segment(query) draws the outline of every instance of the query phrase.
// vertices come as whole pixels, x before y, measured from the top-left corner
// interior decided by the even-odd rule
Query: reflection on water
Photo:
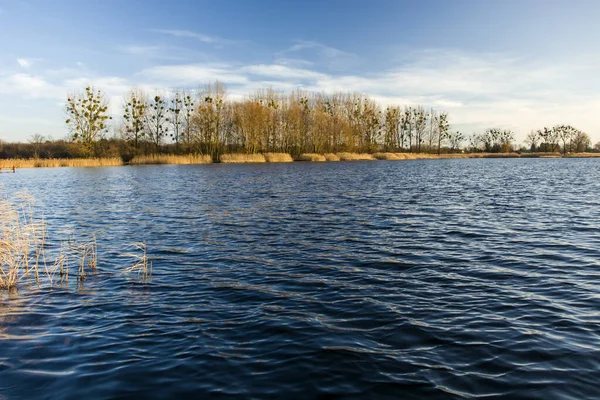
[[[49,224],[50,237],[94,231],[98,240],[98,272],[79,289],[72,285],[50,289],[23,288],[17,293],[0,293],[0,393],[7,398],[46,398],[173,397],[193,394],[199,397],[384,398],[599,398],[600,355],[599,222],[600,164],[594,159],[511,159],[503,160],[438,160],[358,163],[124,167],[88,169],[23,170],[1,177],[9,192],[28,189]],[[145,241],[153,264],[153,282],[147,286],[118,273],[125,266],[129,243]]]

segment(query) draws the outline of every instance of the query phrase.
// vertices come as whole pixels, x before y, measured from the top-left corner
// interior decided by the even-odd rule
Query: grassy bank
[[[35,168],[58,167],[89,167],[112,166],[118,166],[123,165],[123,161],[119,158],[83,158],[63,159],[57,158],[55,159],[0,159],[0,168],[4,169],[21,168]]]
[[[302,154],[294,159],[289,153],[242,154],[244,153],[224,154],[219,157],[219,163],[274,163],[300,161],[309,162],[359,161],[385,160],[389,161],[427,159],[456,159],[479,158],[559,158],[564,156],[559,153],[466,153],[448,154],[408,153],[379,152],[373,154],[367,153],[357,153],[343,152],[322,154],[314,153],[308,153]],[[209,155],[172,155],[152,154],[154,155],[137,156],[127,163],[123,162],[120,158],[111,158],[35,159],[0,159],[0,168],[9,171],[14,168],[73,167],[94,167],[132,165],[185,164],[209,164],[213,162]],[[593,158],[600,157],[600,153],[568,153],[567,158]]]
[[[171,155],[154,154],[150,155],[136,156],[127,164],[134,165],[146,165],[169,164],[180,164],[184,165],[197,164],[212,164],[212,158],[208,155],[187,155],[183,156],[177,155]]]

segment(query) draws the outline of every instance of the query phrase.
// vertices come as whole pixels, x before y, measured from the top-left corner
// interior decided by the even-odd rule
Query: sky
[[[590,134],[593,144],[600,140],[600,56],[598,40],[600,36],[600,0],[564,0],[426,0],[232,1],[77,0],[0,0],[0,141],[26,141],[35,133],[56,139],[66,137],[64,104],[67,94],[80,92],[90,83],[105,92],[117,121],[125,94],[136,86],[151,92],[180,88],[196,89],[218,79],[226,85],[229,99],[241,99],[264,87],[287,92],[300,88],[320,92],[346,91],[364,93],[385,105],[420,105],[449,113],[451,128],[470,134],[494,127],[514,130],[519,144],[530,131],[557,124],[570,124]]]

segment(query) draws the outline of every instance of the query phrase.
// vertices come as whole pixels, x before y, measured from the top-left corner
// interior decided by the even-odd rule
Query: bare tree
[[[439,156],[441,149],[441,145],[444,140],[448,138],[449,130],[449,126],[448,117],[447,113],[443,112],[438,115],[437,118],[438,143],[437,150]]]
[[[167,103],[164,98],[157,94],[148,105],[148,111],[144,118],[145,122],[145,128],[149,137],[155,146],[156,151],[159,151],[161,145],[165,136],[167,135],[169,126],[168,127],[169,120],[168,116]]]
[[[530,151],[535,152],[537,149],[537,145],[540,137],[539,136],[536,132],[532,130],[526,137],[525,142],[529,147]]]
[[[170,122],[172,127],[170,135],[175,145],[177,152],[179,149],[179,145],[181,138],[181,134],[183,130],[185,121],[185,109],[183,93],[179,90],[175,90],[172,95],[169,101],[170,105],[168,109],[169,117]]]
[[[34,158],[39,158],[39,155],[42,144],[46,141],[46,138],[42,135],[38,133],[36,133],[31,136],[29,140],[29,143],[31,143],[33,147],[34,151]]]
[[[124,132],[127,139],[133,141],[134,148],[138,150],[140,140],[142,140],[146,137],[145,122],[148,111],[148,102],[147,97],[141,89],[133,89],[129,94],[125,102],[123,118],[124,122]]]

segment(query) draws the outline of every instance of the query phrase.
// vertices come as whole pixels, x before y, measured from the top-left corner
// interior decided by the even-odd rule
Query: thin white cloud
[[[282,51],[276,53],[277,59],[299,59],[307,62],[314,63],[325,66],[330,69],[339,71],[350,69],[358,64],[359,58],[355,53],[348,52],[314,41],[297,41],[294,45]]]
[[[218,46],[225,45],[229,45],[241,43],[245,43],[248,41],[239,41],[227,39],[215,36],[211,36],[187,30],[169,29],[154,29],[150,31],[153,32],[176,37],[185,38],[190,38],[202,43],[212,44]]]
[[[214,81],[219,80],[225,83],[234,84],[244,84],[249,81],[248,77],[236,71],[227,64],[189,64],[186,65],[159,66],[143,70],[138,75],[140,79],[149,82],[153,82],[164,87],[168,87],[195,86]]]
[[[121,46],[117,46],[117,50],[124,53],[132,55],[152,55],[161,50],[161,46],[151,46],[129,45],[125,45]]]
[[[275,59],[275,63],[279,65],[282,65],[295,68],[307,68],[314,67],[315,63],[310,61],[298,58],[283,57],[279,57]]]
[[[17,73],[0,78],[0,94],[14,95],[26,98],[55,98],[59,96],[61,92],[61,88],[46,81],[43,77],[24,73]]]
[[[258,65],[252,65],[240,68],[239,71],[243,74],[257,75],[266,77],[282,79],[294,79],[307,80],[323,79],[327,77],[327,75],[307,69],[302,69],[279,65],[272,65],[260,64]]]
[[[152,31],[173,36],[180,37],[184,37],[193,38],[201,42],[208,43],[216,43],[219,39],[206,35],[185,30],[177,30],[161,29],[157,29]]]
[[[28,60],[23,58],[18,58],[17,61],[18,64],[22,67],[26,69],[30,67],[32,63]]]

